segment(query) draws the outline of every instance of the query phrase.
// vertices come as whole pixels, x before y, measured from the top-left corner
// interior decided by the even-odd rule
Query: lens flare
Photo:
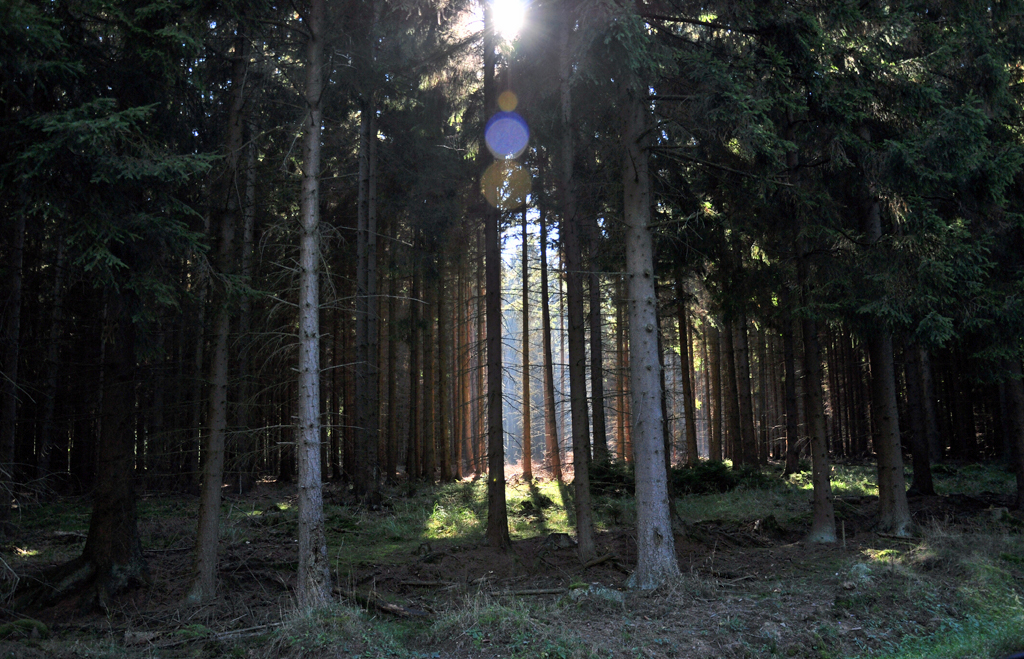
[[[509,211],[521,206],[525,203],[531,188],[531,179],[527,170],[514,160],[497,160],[487,168],[481,178],[481,187],[483,195],[491,205],[505,211]]]
[[[506,112],[513,112],[516,108],[518,104],[518,99],[515,93],[507,89],[500,94],[497,102],[501,111]]]
[[[524,119],[516,113],[503,111],[495,114],[488,122],[485,129],[485,140],[489,150],[496,159],[516,158],[525,150],[529,139],[529,129]]]

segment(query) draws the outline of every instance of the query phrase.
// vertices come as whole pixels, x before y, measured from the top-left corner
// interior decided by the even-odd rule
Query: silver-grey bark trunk
[[[320,246],[319,207],[319,178],[321,159],[322,94],[324,81],[323,43],[326,18],[325,0],[312,0],[309,12],[305,96],[308,114],[305,119],[303,142],[303,165],[299,226],[298,358],[296,443],[298,468],[298,567],[297,596],[299,608],[307,610],[324,606],[330,601],[330,579],[324,523],[321,474],[320,424],[319,285]]]
[[[635,466],[637,523],[637,566],[628,583],[632,589],[653,589],[679,574],[670,516],[662,427],[665,421],[662,415],[656,296],[652,238],[650,228],[650,183],[646,150],[642,141],[646,132],[646,95],[635,89],[629,89],[625,97],[623,144],[624,217],[626,229],[627,290],[630,332],[632,438]]]

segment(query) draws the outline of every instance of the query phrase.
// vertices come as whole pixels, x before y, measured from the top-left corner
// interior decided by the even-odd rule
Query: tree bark
[[[359,180],[357,207],[356,328],[356,465],[353,471],[355,495],[369,505],[379,504],[380,466],[378,462],[379,442],[379,391],[377,271],[377,201],[376,197],[377,143],[376,111],[372,89],[362,100],[360,129]]]
[[[3,377],[0,381],[0,446],[2,453],[0,461],[0,524],[6,524],[10,516],[13,492],[18,403],[19,369],[21,338],[21,302],[22,294],[24,247],[26,228],[26,213],[18,212],[16,216],[11,254],[10,270],[6,306],[8,310],[4,325]]]
[[[562,4],[559,77],[560,97],[561,171],[562,214],[560,235],[565,256],[568,317],[569,386],[572,444],[573,450],[574,488],[578,555],[584,563],[596,557],[589,482],[590,444],[586,383],[586,347],[585,340],[582,254],[574,175],[574,128],[572,122],[570,80],[572,62],[570,56],[572,26],[574,19],[574,3],[566,0]]]
[[[930,460],[925,415],[925,408],[923,380],[921,366],[920,350],[917,346],[907,345],[905,349],[906,359],[905,374],[908,410],[911,423],[911,443],[913,467],[913,479],[910,489],[922,495],[935,495],[930,466]]]
[[[306,610],[322,607],[329,602],[331,589],[324,522],[320,458],[320,411],[319,298],[320,239],[319,182],[321,155],[322,98],[325,66],[323,58],[326,17],[325,0],[311,0],[307,25],[308,31],[305,96],[308,111],[304,125],[302,191],[300,202],[299,289],[298,331],[299,337],[297,398],[298,516],[298,561],[297,597],[299,608]]]
[[[747,320],[745,313],[741,313],[733,322],[735,361],[737,389],[739,410],[739,422],[740,436],[739,441],[735,442],[735,448],[738,455],[734,455],[734,461],[743,466],[754,466],[758,465],[754,421],[753,400],[751,388],[751,376],[749,356],[749,346]]]
[[[653,242],[650,229],[650,183],[644,139],[647,134],[646,107],[646,89],[627,88],[624,102],[623,175],[631,357],[632,431],[635,466],[637,524],[637,567],[627,582],[632,589],[654,589],[679,574],[670,516],[662,427],[665,422],[660,407],[661,391],[659,371]]]
[[[248,47],[245,39],[239,36],[234,47],[233,82],[226,143],[226,175],[222,211],[219,218],[219,232],[216,266],[222,276],[215,279],[220,284],[215,287],[214,302],[216,309],[214,328],[213,351],[211,357],[208,419],[209,427],[203,452],[200,504],[195,549],[195,560],[191,584],[186,599],[187,603],[195,604],[214,598],[217,586],[216,578],[221,492],[223,483],[228,415],[229,345],[232,305],[224,276],[234,273],[234,240],[239,208],[239,163],[244,137],[244,83],[248,62]]]
[[[539,215],[540,229],[540,258],[541,280],[542,330],[544,382],[545,432],[545,458],[550,475],[560,483],[563,479],[559,446],[557,415],[554,394],[554,382],[551,329],[549,280],[547,258],[548,241],[547,234],[546,209],[541,206]]]
[[[686,454],[687,464],[692,466],[697,464],[699,460],[699,454],[696,429],[696,415],[694,395],[690,377],[692,360],[691,350],[688,346],[690,335],[686,296],[682,274],[677,272],[676,281],[678,330],[680,350],[680,377],[683,391],[685,422]]]
[[[709,460],[716,461],[723,461],[722,441],[723,431],[723,417],[724,413],[721,359],[722,350],[720,344],[720,331],[711,319],[707,321],[707,347],[710,376],[710,399],[709,411],[711,419],[711,429],[709,441]]]
[[[1005,383],[1007,406],[1007,428],[1009,432],[1008,442],[1010,446],[1015,470],[1017,490],[1016,497],[1016,506],[1018,510],[1024,509],[1024,383],[1020,359],[1014,357],[1007,360],[1006,369],[1009,376]]]
[[[833,500],[830,482],[830,470],[827,435],[823,396],[820,347],[815,321],[805,318],[802,322],[804,348],[806,407],[810,426],[814,512],[811,530],[807,538],[810,542],[825,543],[834,543],[836,539]]]
[[[795,321],[786,313],[783,318],[783,345],[785,376],[786,446],[786,457],[783,477],[799,472],[800,439],[799,434],[799,415],[797,401],[797,372],[795,354]],[[790,308],[787,303],[783,302],[785,308]],[[784,300],[788,297],[784,294]]]
[[[873,426],[873,442],[877,457],[879,504],[878,531],[904,537],[910,537],[913,527],[906,495],[900,437],[891,334],[885,329],[873,332],[868,338],[871,367],[871,386]]]
[[[591,412],[593,420],[593,450],[594,460],[599,463],[607,463],[609,459],[604,394],[603,340],[602,300],[597,260],[600,241],[600,228],[595,214],[589,227],[588,255],[589,267],[589,299],[591,386]]]
[[[438,340],[437,344],[438,360],[438,390],[440,418],[439,417],[437,444],[440,451],[440,480],[446,483],[453,480],[451,441],[451,422],[452,414],[451,405],[449,369],[452,339],[447,325],[448,315],[444,290],[444,276],[437,279],[437,326]]]
[[[500,212],[487,204],[484,216],[485,234],[486,336],[487,388],[488,515],[486,533],[487,542],[492,547],[504,551],[511,547],[507,515],[504,468],[504,436],[502,406],[502,357],[501,280]],[[495,39],[493,9],[489,3],[484,3],[484,93],[486,114],[490,116],[496,110],[495,69]]]
[[[522,434],[522,476],[528,483],[533,479],[532,462],[531,410],[530,376],[529,295],[529,262],[528,251],[529,245],[527,211],[525,204],[522,210],[522,281],[523,285],[522,302],[522,403],[523,407]]]

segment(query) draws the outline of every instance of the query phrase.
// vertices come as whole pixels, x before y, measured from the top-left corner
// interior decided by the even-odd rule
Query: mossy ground
[[[778,480],[778,468],[737,478],[726,490],[677,497],[677,552],[684,577],[652,593],[634,594],[620,590],[636,556],[628,470],[616,467],[602,474],[602,494],[594,499],[599,552],[606,560],[585,570],[560,534],[572,534],[571,489],[554,482],[511,480],[507,492],[513,552],[500,555],[484,545],[486,506],[484,482],[390,487],[383,507],[372,511],[355,505],[342,485],[330,484],[325,492],[329,550],[339,601],[330,609],[300,616],[293,609],[296,513],[292,488],[264,482],[251,495],[226,499],[221,539],[221,596],[209,606],[188,609],[180,604],[190,569],[197,501],[181,496],[150,495],[140,500],[140,526],[155,585],[126,595],[106,617],[78,614],[73,604],[32,614],[45,624],[46,635],[34,624],[13,625],[0,644],[0,657],[304,657],[486,658],[491,657],[890,657],[902,659],[993,658],[1024,649],[1024,526],[1018,513],[1006,511],[1014,487],[1012,474],[999,465],[968,465],[936,469],[937,497],[914,497],[910,502],[921,533],[911,541],[882,537],[871,531],[875,489],[872,466],[840,465],[832,472],[837,514],[845,540],[834,546],[807,545],[799,540],[810,524],[810,484],[804,475]],[[17,515],[18,530],[2,548],[5,587],[80,553],[89,514],[85,500],[63,500],[24,506]],[[398,607],[362,609],[346,596],[351,592]],[[709,465],[705,479],[728,478],[719,466]],[[24,615],[5,610],[3,623]]]

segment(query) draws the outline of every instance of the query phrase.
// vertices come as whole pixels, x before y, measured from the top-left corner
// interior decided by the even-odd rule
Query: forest
[[[1006,657],[1024,644],[1024,1],[681,0],[0,0],[0,288],[0,651],[16,657],[499,657]]]

